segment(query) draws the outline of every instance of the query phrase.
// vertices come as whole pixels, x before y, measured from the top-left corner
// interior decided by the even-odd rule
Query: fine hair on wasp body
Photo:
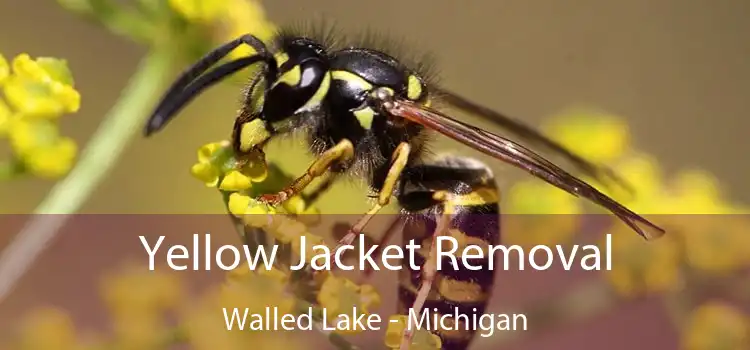
[[[434,238],[440,235],[461,235],[478,240],[481,244],[494,244],[499,238],[498,195],[490,169],[480,162],[461,156],[428,157],[425,149],[428,133],[441,134],[494,158],[517,167],[554,186],[603,206],[646,239],[660,237],[664,231],[581,180],[519,143],[470,125],[449,116],[433,106],[438,102],[493,122],[520,140],[563,157],[584,174],[598,180],[622,181],[608,169],[590,163],[524,124],[471,101],[437,85],[427,65],[400,59],[376,40],[361,40],[352,46],[336,41],[331,28],[310,27],[308,31],[298,28],[281,30],[269,46],[252,35],[244,35],[213,50],[188,69],[175,81],[153,113],[144,131],[148,136],[164,127],[185,105],[207,88],[246,67],[260,64],[260,71],[244,91],[244,100],[232,132],[232,144],[238,156],[262,150],[267,142],[277,137],[301,132],[307,136],[309,150],[316,158],[305,173],[280,192],[263,195],[260,199],[275,205],[305,190],[314,179],[329,173],[353,175],[364,178],[378,200],[340,241],[340,245],[351,244],[372,217],[395,197],[404,215],[421,217],[434,232],[416,236],[432,246],[423,258],[421,272],[403,277],[399,300],[411,304],[417,315],[426,304],[442,313],[471,304],[471,309],[482,310],[487,303],[486,292],[494,277],[475,277],[468,271],[454,271],[452,275],[441,274],[443,279],[454,280],[455,290],[437,288],[437,298],[431,293],[433,281],[442,273],[435,270]],[[472,332],[439,333],[447,348],[462,349],[468,345]],[[255,54],[219,64],[220,60],[241,44],[254,48]],[[492,225],[479,229],[465,225],[470,216],[484,213]],[[405,349],[413,334],[407,331],[401,346]],[[459,290],[475,292],[461,294]]]

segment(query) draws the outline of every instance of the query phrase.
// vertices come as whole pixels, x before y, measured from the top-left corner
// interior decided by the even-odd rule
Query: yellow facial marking
[[[266,128],[263,120],[259,119],[256,119],[252,121],[244,124],[241,128],[239,140],[240,142],[240,149],[244,152],[248,151],[257,145],[268,139],[271,135]]]
[[[274,55],[274,57],[277,61],[277,65],[280,66],[282,65],[289,60],[289,57],[287,53],[283,52],[279,52]]]
[[[274,86],[283,83],[290,86],[296,86],[300,83],[301,79],[301,69],[299,65],[296,65],[289,70],[281,74],[281,75],[274,84]]]
[[[365,107],[367,108],[360,109],[353,112],[359,123],[364,129],[368,130],[372,127],[372,123],[374,119],[376,113],[369,107]]]
[[[414,75],[410,75],[408,78],[407,89],[407,97],[411,100],[416,100],[420,98],[423,92],[422,85],[421,81]]]
[[[340,80],[359,85],[362,90],[369,90],[373,89],[373,85],[371,84],[361,77],[353,73],[346,71],[337,70],[331,72],[333,80]]]
[[[326,74],[323,79],[317,91],[316,92],[301,109],[303,110],[310,107],[320,104],[327,94],[330,87],[330,83],[331,79],[330,74]]]

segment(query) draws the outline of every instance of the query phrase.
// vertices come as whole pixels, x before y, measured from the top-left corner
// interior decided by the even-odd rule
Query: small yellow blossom
[[[229,142],[214,142],[206,144],[200,147],[197,152],[198,163],[193,164],[190,171],[192,175],[201,181],[205,183],[207,187],[219,187],[221,190],[233,192],[246,190],[252,187],[252,183],[258,183],[264,181],[267,176],[267,166],[264,161],[262,155],[251,154],[243,158],[242,163],[234,159]],[[223,180],[219,185],[219,179]]]
[[[12,64],[14,74],[7,78],[3,85],[5,95],[9,103],[20,113],[25,115],[52,118],[56,118],[63,114],[77,112],[80,107],[80,94],[74,89],[72,77],[65,61],[49,58],[40,58],[33,60],[26,54],[21,54],[15,58]]]
[[[26,317],[23,323],[21,335],[21,343],[23,349],[46,349],[55,350],[74,349],[78,342],[75,326],[69,315],[59,310],[50,308],[36,310]]]
[[[46,147],[41,147],[30,154],[24,159],[26,167],[31,173],[43,178],[58,178],[68,173],[72,167],[76,158],[77,150],[77,146],[73,139],[65,137],[58,140],[54,145]]]
[[[231,170],[225,174],[219,186],[219,190],[230,191],[239,191],[249,189],[252,185],[252,180],[247,176],[236,170]]]
[[[722,302],[710,302],[700,306],[694,311],[690,318],[688,326],[683,336],[684,349],[689,350],[713,350],[717,349],[730,350],[746,350],[750,345],[750,323],[747,316],[741,311],[729,305]]]
[[[248,196],[237,193],[232,193],[229,197],[228,206],[230,213],[238,217],[244,215],[250,205],[253,199]]]
[[[187,20],[193,22],[206,23],[210,23],[219,19],[226,13],[226,5],[225,1],[219,0],[208,1],[202,0],[168,0],[170,7],[182,16]]]
[[[350,314],[355,307],[358,312],[368,314],[380,304],[380,297],[372,286],[368,285],[359,286],[348,279],[331,275],[328,275],[321,287],[317,298],[319,303],[326,311],[328,315],[327,319],[334,319],[341,314]]]
[[[219,40],[224,41],[233,39],[245,34],[250,33],[254,35],[264,42],[268,44],[276,32],[276,27],[267,18],[264,10],[259,0],[226,0],[227,10],[226,16],[221,23],[220,37]],[[229,56],[234,59],[250,55],[254,53],[252,49],[246,45],[242,45],[231,52]]]
[[[0,55],[0,85],[2,85],[6,79],[10,74],[10,70],[8,62],[5,57],[1,54]]]
[[[221,150],[230,146],[230,143],[226,141],[220,142],[212,142],[199,147],[197,154],[198,161],[202,163],[205,162],[211,162],[215,155]]]
[[[304,234],[307,238],[312,236],[307,233],[307,226],[302,222],[286,216],[282,216],[281,218],[274,219],[280,221],[277,227],[275,227],[273,234],[278,241],[283,244],[291,243],[295,241],[299,242],[299,238]]]
[[[164,340],[164,336],[168,331],[168,327],[162,314],[156,312],[152,313],[147,310],[138,310],[134,311],[113,314],[114,337],[123,349],[155,349],[163,345]]]
[[[115,314],[120,313],[126,314],[148,310],[155,312],[171,308],[179,304],[183,299],[181,283],[175,276],[166,272],[152,271],[143,266],[127,266],[117,273],[104,279],[102,286],[104,298],[108,306]]]
[[[675,205],[673,208],[673,214],[729,214],[731,211],[727,203],[722,197],[721,190],[714,176],[706,172],[699,170],[688,170],[680,172],[670,184],[670,188],[673,193]]]
[[[627,124],[622,118],[606,113],[577,110],[572,110],[553,118],[543,128],[547,134],[565,146],[579,154],[586,159],[594,162],[603,163],[611,162],[624,154],[630,145],[630,132]]]
[[[219,171],[216,167],[209,163],[200,162],[193,165],[190,170],[192,175],[199,180],[205,183],[206,187],[214,187],[217,185],[219,177]]]
[[[283,208],[290,214],[299,214],[304,212],[306,208],[306,204],[304,200],[301,196],[293,196],[286,201],[282,204]]]
[[[227,316],[231,318],[233,310],[238,309],[241,317],[247,309],[249,314],[264,314],[266,308],[277,308],[280,314],[288,314],[293,312],[294,299],[283,293],[284,286],[280,284],[278,279],[259,272],[244,274],[242,278],[231,279],[220,288],[209,293],[205,298],[194,304],[186,305],[187,309],[182,319],[182,325],[186,331],[188,342],[191,348],[202,350],[216,349],[241,350],[249,347],[266,348],[284,347],[293,345],[295,337],[267,330],[260,330],[257,326],[252,326],[249,318],[242,330],[236,320],[228,331],[224,311],[228,312]],[[259,330],[254,332],[251,327]]]
[[[750,235],[748,235],[748,228],[750,224],[747,219],[741,216],[733,215],[685,215],[673,220],[681,222],[681,229],[675,232],[680,235],[684,243],[685,254],[688,265],[701,271],[715,273],[732,272],[745,267],[750,259]]]
[[[606,278],[618,293],[628,297],[651,293],[656,293],[673,290],[679,288],[682,277],[680,273],[681,252],[678,245],[673,236],[665,236],[658,240],[647,242],[624,226],[616,226],[616,230],[611,234],[612,244],[612,267],[610,271],[606,271]],[[601,242],[603,248],[605,242]]]
[[[319,245],[326,245],[325,240],[321,237],[317,235],[310,233],[306,233],[304,237],[305,237],[305,255],[306,261],[308,264],[313,257],[320,252],[312,247]],[[302,252],[301,239],[293,239],[291,242],[291,249],[297,256],[301,256]],[[286,239],[287,234],[283,234],[277,239]],[[275,231],[273,236],[276,236]]]
[[[13,113],[4,100],[0,99],[0,137],[5,136],[7,133],[13,120]]]
[[[403,315],[395,315],[390,317],[385,336],[385,345],[390,349],[399,349],[406,329],[407,321],[408,323],[407,316]],[[438,336],[424,329],[417,329],[414,334],[411,343],[410,350],[438,350],[442,348],[442,341]]]
[[[72,166],[77,153],[77,146],[72,139],[60,136],[57,126],[47,120],[18,119],[11,122],[9,130],[9,140],[16,155],[25,165],[30,172],[41,177],[52,178],[61,176],[67,173]]]

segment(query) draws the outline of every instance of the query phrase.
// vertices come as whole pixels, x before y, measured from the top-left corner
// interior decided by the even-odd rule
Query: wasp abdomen
[[[490,171],[478,162],[465,158],[450,157],[429,165],[415,167],[404,178],[399,200],[407,210],[407,218],[403,236],[405,244],[414,239],[421,247],[416,253],[414,260],[416,266],[423,267],[428,258],[431,246],[437,242],[434,236],[439,221],[445,211],[450,211],[453,215],[447,232],[443,233],[447,238],[441,238],[440,251],[450,254],[441,257],[433,286],[419,315],[410,311],[422,282],[422,270],[411,270],[407,260],[400,276],[399,299],[399,312],[411,318],[411,325],[429,329],[442,338],[444,349],[466,349],[474,336],[479,317],[483,314],[488,303],[494,281],[494,273],[489,268],[489,246],[497,244],[500,237],[499,196]],[[444,201],[435,200],[435,194],[441,192],[447,194]],[[463,257],[462,253],[468,246],[471,257]]]

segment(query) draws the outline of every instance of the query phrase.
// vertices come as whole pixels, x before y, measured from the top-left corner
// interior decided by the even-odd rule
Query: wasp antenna
[[[144,129],[145,136],[149,136],[164,127],[183,106],[206,88],[221,80],[225,77],[249,65],[262,60],[268,64],[267,74],[276,74],[276,62],[274,58],[269,52],[265,44],[255,36],[247,34],[224,44],[206,54],[195,63],[184,71],[180,75],[171,85],[150,117]],[[225,57],[233,50],[244,43],[255,50],[256,54],[227,63],[211,71],[205,78],[201,75],[213,65]]]
[[[263,57],[255,55],[241,58],[232,61],[221,65],[207,73],[199,77],[177,94],[172,95],[170,99],[164,101],[152,115],[145,128],[144,133],[148,136],[154,132],[164,127],[169,120],[191,101],[206,89],[212,86],[226,77],[248,66],[263,60]]]

